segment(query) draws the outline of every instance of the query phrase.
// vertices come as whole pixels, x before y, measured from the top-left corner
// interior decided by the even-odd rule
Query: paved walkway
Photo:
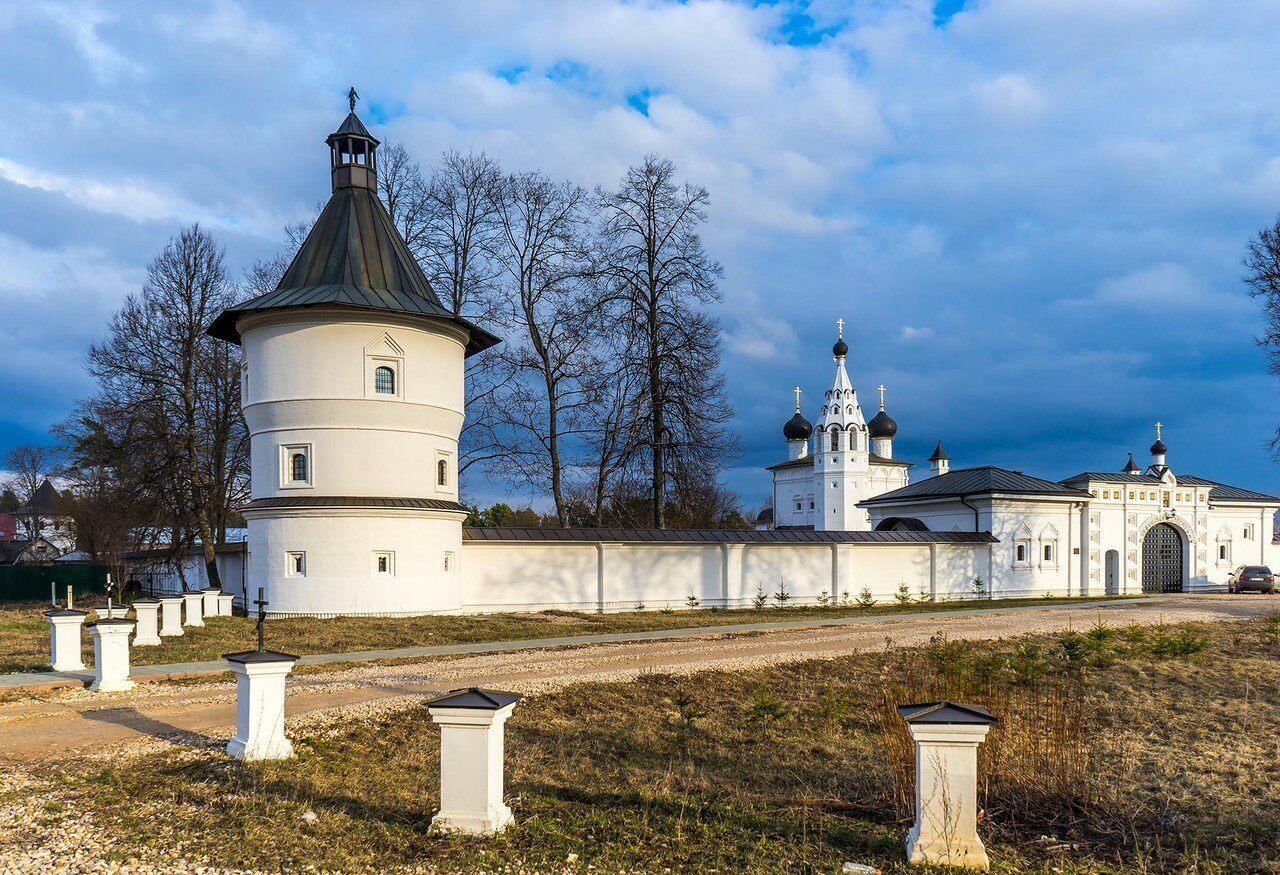
[[[427,656],[450,650],[454,658],[396,665],[359,665],[291,678],[288,701],[291,732],[307,726],[349,722],[412,703],[433,692],[475,684],[535,693],[588,681],[625,681],[647,672],[686,674],[713,669],[742,670],[813,658],[829,658],[885,646],[887,637],[900,647],[924,644],[941,629],[954,639],[990,639],[1087,627],[1099,621],[1112,625],[1244,620],[1274,614],[1280,600],[1259,596],[1180,596],[1124,602],[1018,607],[782,624],[762,624],[591,637],[613,641],[583,644],[581,637],[551,640],[576,647],[549,645],[547,641],[458,646],[481,649],[421,648]],[[153,745],[159,739],[182,744],[225,744],[235,722],[234,684],[227,678],[189,684],[145,684],[128,693],[96,694],[77,689],[0,705],[0,761],[121,754],[126,744]],[[370,660],[404,652],[386,651]],[[774,630],[761,632],[753,627],[766,625]]]
[[[299,665],[327,665],[403,659],[513,652],[536,649],[774,632],[805,629],[886,624],[908,618],[934,622],[962,613],[966,616],[985,616],[1020,611],[1046,612],[1055,611],[1081,611],[1081,604],[1059,603],[1043,605],[1021,603],[1002,607],[996,602],[993,608],[928,611],[909,614],[886,613],[878,615],[735,624],[518,640],[305,655],[299,658]],[[76,672],[19,672],[0,675],[0,691],[31,690],[88,685],[94,679],[92,670]],[[139,682],[217,675],[230,672],[226,662],[220,659],[210,661],[132,666],[131,677]],[[1141,600],[1127,599],[1089,602],[1088,609],[1120,608],[1158,603],[1170,597],[1156,596]]]

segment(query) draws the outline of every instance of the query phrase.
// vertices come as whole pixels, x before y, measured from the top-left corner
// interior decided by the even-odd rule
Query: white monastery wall
[[[784,580],[791,604],[814,604],[822,593],[856,599],[865,585],[880,603],[892,601],[900,583],[906,583],[914,598],[922,591],[943,598],[971,598],[970,580],[987,563],[987,545],[947,544],[682,544],[498,543],[463,542],[462,606],[465,612],[518,611],[554,609],[612,611],[687,607],[688,595],[695,595],[703,607],[748,607],[762,588],[771,605]]]

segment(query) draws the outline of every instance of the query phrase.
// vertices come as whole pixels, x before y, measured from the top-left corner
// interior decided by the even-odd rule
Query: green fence
[[[105,591],[108,568],[103,565],[56,565],[28,565],[0,566],[0,602],[29,601],[34,600],[49,601],[54,590],[59,601],[65,598],[67,585],[71,585],[75,595],[102,595]]]

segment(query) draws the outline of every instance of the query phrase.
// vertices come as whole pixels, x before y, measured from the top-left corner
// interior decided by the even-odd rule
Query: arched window
[[[391,367],[385,366],[380,366],[376,368],[374,376],[375,380],[375,393],[393,395],[396,393],[395,378],[395,372]]]
[[[308,479],[308,466],[306,454],[301,452],[296,452],[291,455],[290,462],[290,470],[292,482],[306,482]]]
[[[448,464],[446,460],[442,459],[437,461],[437,486],[446,486],[448,481]]]
[[[830,432],[830,451],[839,451],[840,447],[840,443],[839,438],[840,432],[838,428],[833,427]]]

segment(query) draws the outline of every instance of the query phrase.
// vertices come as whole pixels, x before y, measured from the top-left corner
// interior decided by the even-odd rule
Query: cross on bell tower
[[[795,399],[795,410],[798,414],[800,412],[800,408],[801,388],[797,386],[793,388]]]
[[[885,410],[885,399],[886,387],[882,384],[877,387],[877,391],[879,395],[879,408],[881,411]]]

